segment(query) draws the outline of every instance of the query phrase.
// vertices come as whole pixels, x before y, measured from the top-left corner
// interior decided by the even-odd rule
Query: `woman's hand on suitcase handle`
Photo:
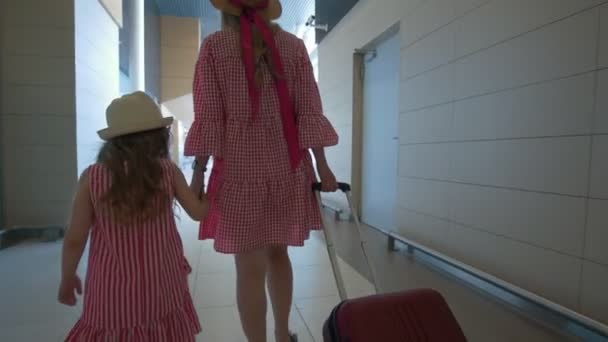
[[[334,192],[338,190],[338,183],[335,176],[327,164],[318,166],[318,171],[321,182],[321,192]]]
[[[335,176],[331,170],[326,159],[324,149],[322,148],[313,148],[312,151],[314,155],[316,163],[317,168],[317,172],[320,178],[323,192],[334,192],[338,190],[338,185]]]

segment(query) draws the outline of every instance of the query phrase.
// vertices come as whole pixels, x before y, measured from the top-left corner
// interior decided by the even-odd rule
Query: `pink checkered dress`
[[[275,245],[302,246],[312,229],[320,229],[320,212],[310,185],[316,180],[310,156],[307,152],[298,169],[292,169],[284,136],[278,97],[274,80],[269,70],[264,67],[264,78],[259,86],[260,112],[252,119],[247,80],[241,56],[240,36],[237,31],[225,30],[210,36],[202,46],[196,66],[193,91],[195,111],[195,120],[186,139],[185,156],[213,156],[214,164],[207,191],[212,202],[209,216],[201,223],[199,239],[215,239],[215,250],[224,253],[241,253]],[[304,149],[336,145],[339,141],[336,132],[323,114],[320,96],[306,48],[303,42],[287,32],[279,31],[274,37],[283,61],[290,95],[295,111],[300,146]]]

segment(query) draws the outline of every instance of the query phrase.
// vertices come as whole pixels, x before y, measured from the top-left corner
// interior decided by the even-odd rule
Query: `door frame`
[[[396,35],[400,35],[400,20],[392,25],[386,30],[371,41],[353,52],[353,68],[352,75],[353,79],[352,110],[352,119],[351,172],[352,204],[356,211],[359,219],[361,218],[362,198],[362,175],[363,145],[364,85],[364,66],[366,55],[374,52],[377,46]]]

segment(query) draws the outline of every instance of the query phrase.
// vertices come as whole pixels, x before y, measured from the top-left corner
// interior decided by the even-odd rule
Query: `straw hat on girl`
[[[104,140],[109,140],[119,136],[148,131],[168,127],[173,123],[173,117],[163,117],[160,109],[153,99],[143,92],[139,91],[125,95],[112,101],[112,103],[107,107],[106,114],[107,127],[98,131],[99,137]]]

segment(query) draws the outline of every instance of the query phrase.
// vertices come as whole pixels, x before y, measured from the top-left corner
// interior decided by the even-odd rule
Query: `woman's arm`
[[[216,43],[214,39],[207,39],[202,45],[195,69],[192,93],[194,102],[194,121],[188,132],[184,146],[184,156],[195,156],[196,161],[190,187],[199,195],[204,186],[204,172],[210,156],[221,158],[223,153],[224,137],[224,110],[219,80],[216,68],[216,62],[212,52]]]
[[[204,187],[205,173],[207,171],[207,167],[208,161],[210,157],[208,156],[197,156],[194,163],[193,168],[193,172],[190,187],[191,190],[200,197],[205,193]]]
[[[93,206],[90,197],[90,193],[88,177],[88,173],[86,170],[81,176],[73,203],[71,218],[64,240],[62,255],[62,271],[61,282],[58,299],[62,303],[66,305],[76,305],[76,299],[75,292],[79,294],[82,293],[82,289],[81,282],[76,273],[78,265],[80,261],[88,239],[89,233],[93,220]]]
[[[202,220],[206,215],[208,211],[208,202],[205,195],[191,189],[188,185],[184,175],[180,169],[176,166],[175,166],[174,178],[176,197],[179,203],[193,220],[198,221]]]
[[[329,166],[325,156],[324,148],[312,148],[313,154],[315,158],[317,168],[317,172],[319,176],[321,182],[322,187],[322,191],[327,192],[333,192],[337,191],[338,187],[337,181],[334,174]]]

